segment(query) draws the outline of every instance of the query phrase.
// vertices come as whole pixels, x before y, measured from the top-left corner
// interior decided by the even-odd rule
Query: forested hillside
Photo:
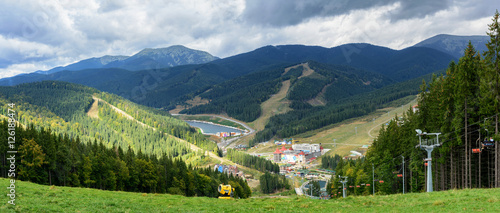
[[[60,135],[43,128],[35,129],[31,123],[25,128],[19,126],[15,127],[16,149],[20,159],[17,165],[17,179],[40,184],[51,185],[94,188],[103,190],[177,194],[187,196],[197,196],[218,197],[217,186],[222,183],[229,184],[235,188],[236,197],[247,198],[251,195],[251,191],[246,181],[240,178],[213,170],[209,168],[201,169],[193,168],[178,158],[173,158],[172,154],[162,153],[158,155],[152,154],[146,154],[140,151],[135,152],[130,147],[124,149],[115,145],[108,148],[97,140],[82,142],[79,137],[71,138],[66,134]],[[0,143],[0,155],[1,159],[0,172],[1,177],[6,178],[10,165],[5,159],[7,158],[8,143]],[[0,122],[0,136],[4,138],[8,136],[8,123],[5,119]],[[208,157],[201,154],[200,158]]]
[[[293,66],[290,64],[277,66],[269,70],[253,73],[245,76],[239,77],[211,87],[206,91],[200,91],[191,95],[193,97],[199,94],[200,97],[211,100],[209,104],[201,105],[180,112],[183,113],[193,114],[206,113],[227,113],[228,115],[237,119],[249,122],[253,121],[261,115],[261,108],[260,104],[268,99],[280,89],[283,81],[290,80],[291,84],[290,90],[287,96],[289,100],[293,101],[292,106],[303,105],[306,101],[315,97],[325,90],[321,95],[326,102],[333,102],[339,99],[356,94],[373,90],[392,83],[393,81],[378,74],[364,71],[345,66],[328,65],[312,61],[305,62],[310,69],[314,71],[310,76],[303,76],[304,65],[300,65],[296,68],[292,69],[285,73],[285,69]]]
[[[0,87],[0,102],[2,106],[2,111],[5,112],[8,103],[15,103],[18,121],[26,126],[31,123],[37,128],[50,129],[58,134],[66,134],[71,138],[80,137],[82,141],[92,141],[96,139],[101,142],[107,147],[119,146],[126,149],[129,145],[136,152],[140,150],[146,153],[160,155],[164,153],[172,157],[188,153],[190,149],[188,145],[180,142],[172,136],[178,137],[205,149],[218,152],[216,144],[207,140],[184,122],[173,118],[164,112],[146,107],[141,106],[114,95],[103,93],[89,87],[62,82],[48,81],[44,82],[25,84],[13,87]],[[95,101],[93,97],[100,100],[98,106],[98,118],[91,118],[85,113]],[[129,119],[111,108],[113,106],[119,108],[135,119]],[[147,125],[141,125],[139,121]]]
[[[327,126],[351,118],[361,116],[374,111],[379,108],[390,102],[410,95],[414,95],[418,93],[421,79],[412,80],[391,85],[375,90],[369,92],[361,93],[343,98],[336,99],[332,98],[325,106],[313,106],[307,103],[294,101],[290,106],[293,110],[289,112],[271,117],[264,130],[257,133],[255,137],[250,143],[251,145],[268,140],[275,136],[279,138],[285,138],[312,130]],[[429,78],[432,76],[428,75],[422,78]],[[343,91],[341,87],[338,91]],[[355,88],[354,90],[350,92],[355,92]]]
[[[439,145],[432,153],[432,162],[433,186],[434,190],[445,190],[457,188],[487,188],[500,187],[500,143],[499,125],[500,97],[500,27],[498,21],[499,15],[497,11],[493,19],[493,23],[489,25],[488,32],[490,39],[487,45],[488,50],[482,53],[475,50],[474,46],[470,43],[464,51],[464,55],[457,63],[451,62],[445,75],[435,76],[429,84],[422,84],[418,102],[419,111],[414,113],[410,109],[401,119],[397,117],[381,130],[380,134],[368,151],[366,158],[353,162],[340,161],[337,165],[329,163],[329,167],[336,170],[336,174],[349,177],[349,185],[365,183],[372,183],[372,164],[374,165],[375,179],[383,180],[385,183],[376,183],[376,191],[384,194],[401,192],[403,187],[403,178],[395,175],[405,173],[405,191],[414,192],[424,191],[426,180],[425,172],[427,168],[422,159],[427,158],[427,153],[418,147],[419,143],[419,137],[416,133],[417,128],[424,132],[421,136],[424,144],[428,141],[437,142],[435,137],[425,133],[439,133]],[[328,187],[332,194],[338,192],[339,183],[336,179],[332,179],[332,186]],[[354,189],[354,194],[370,194],[368,189]]]

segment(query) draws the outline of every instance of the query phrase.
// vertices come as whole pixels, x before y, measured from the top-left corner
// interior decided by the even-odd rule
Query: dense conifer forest
[[[175,155],[168,155],[164,153],[159,155],[142,153],[142,151],[134,152],[132,148],[123,149],[119,146],[107,147],[96,140],[83,143],[79,137],[71,138],[66,134],[56,134],[49,129],[39,128],[35,129],[32,123],[24,127],[18,126],[14,129],[19,161],[17,179],[40,184],[63,186],[84,187],[108,190],[154,193],[165,193],[189,196],[197,196],[218,197],[217,186],[222,183],[229,184],[235,188],[236,197],[247,198],[252,194],[245,180],[225,173],[220,173],[209,168],[193,168]],[[8,171],[10,164],[7,158],[8,143],[0,143],[0,150],[1,165],[0,172],[1,177],[7,178]],[[0,124],[0,136],[4,138],[8,137],[8,122],[4,119]],[[201,158],[207,157],[202,154]]]
[[[0,102],[5,116],[7,103],[16,103],[17,120],[24,125],[32,124],[38,129],[42,128],[49,129],[58,134],[66,134],[71,138],[80,137],[83,142],[96,140],[101,141],[107,147],[119,146],[125,149],[130,146],[136,152],[140,150],[145,153],[160,155],[164,153],[170,156],[182,155],[190,152],[189,145],[179,142],[175,137],[181,138],[206,150],[214,151],[220,154],[216,144],[208,140],[185,122],[172,117],[165,112],[136,104],[112,94],[104,93],[89,87],[64,82],[46,81],[19,85],[14,87],[0,87]],[[90,117],[86,113],[94,102],[99,99],[97,118]],[[129,119],[124,115],[111,108],[109,104],[123,111],[136,120]],[[139,121],[147,125],[141,125]]]
[[[227,153],[226,157],[230,160],[234,162],[250,168],[252,168],[262,172],[269,172],[277,174],[279,173],[279,165],[272,162],[272,161],[259,157],[250,155],[246,153],[242,152],[232,149],[227,149]]]
[[[432,162],[433,186],[434,190],[444,190],[460,188],[487,188],[500,187],[500,175],[499,171],[500,151],[499,117],[500,103],[500,27],[498,22],[499,14],[498,11],[494,16],[487,33],[491,38],[487,45],[488,50],[481,53],[476,51],[474,46],[470,43],[464,51],[464,55],[457,63],[451,62],[447,70],[446,75],[434,76],[430,83],[423,82],[418,100],[418,111],[414,113],[411,109],[403,115],[397,116],[383,128],[364,158],[354,161],[346,161],[327,158],[323,160],[323,167],[335,169],[337,175],[348,176],[348,185],[372,184],[372,168],[375,178],[384,182],[375,182],[375,191],[380,194],[401,193],[403,188],[403,178],[396,175],[405,172],[404,180],[406,192],[420,192],[425,191],[427,165],[422,159],[427,158],[427,153],[419,147],[419,137],[415,131],[419,128],[425,134],[420,136],[425,143],[430,141],[437,143],[436,137],[425,133],[439,133],[439,145],[432,153]],[[331,194],[338,193],[342,189],[334,176],[328,188]],[[350,193],[367,195],[371,193],[371,187],[349,188]]]

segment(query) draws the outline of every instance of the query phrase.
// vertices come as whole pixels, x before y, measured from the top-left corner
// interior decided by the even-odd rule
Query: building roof
[[[278,149],[277,148],[275,152],[272,153],[275,154],[282,154],[282,152]]]
[[[306,154],[302,151],[298,154],[300,155],[304,155]]]
[[[280,150],[280,151],[284,151],[287,150],[284,145],[283,145],[281,149]]]

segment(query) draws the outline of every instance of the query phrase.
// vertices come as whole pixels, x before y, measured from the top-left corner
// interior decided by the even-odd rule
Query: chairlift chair
[[[489,149],[494,147],[495,146],[495,142],[493,138],[490,137],[490,138],[483,141],[482,143],[482,147],[485,148]]]

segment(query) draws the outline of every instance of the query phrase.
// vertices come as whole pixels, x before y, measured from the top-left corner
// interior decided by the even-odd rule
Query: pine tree
[[[87,156],[85,156],[83,157],[83,161],[82,172],[83,182],[86,187],[92,187],[95,182],[95,181],[91,179],[92,169],[92,163],[91,159]]]
[[[35,182],[42,182],[45,178],[41,172],[43,170],[41,167],[48,162],[45,159],[45,153],[43,153],[42,148],[36,143],[34,139],[26,140],[28,139],[23,138],[23,143],[19,147],[19,151],[21,158],[21,165],[19,169],[19,179],[24,180]]]
[[[476,106],[479,88],[479,79],[478,75],[480,68],[480,57],[475,50],[470,41],[469,42],[468,46],[464,52],[464,56],[460,59],[456,75],[455,94],[455,114],[453,122],[456,130],[464,129],[464,132],[460,131],[456,131],[456,134],[458,141],[465,145],[464,154],[465,160],[463,177],[463,184],[465,188],[468,188],[470,184],[470,150],[471,150],[469,142],[469,123],[474,123],[474,120],[470,121],[469,120],[475,113],[474,109]],[[462,139],[462,134],[465,137]]]
[[[486,106],[490,106],[486,110],[490,111],[494,111],[495,115],[495,134],[498,135],[499,133],[498,129],[499,121],[498,119],[500,111],[500,50],[500,26],[498,20],[500,15],[497,9],[492,19],[492,23],[488,25],[489,29],[488,30],[487,35],[490,36],[490,41],[486,45],[488,49],[484,54],[484,60],[486,65],[485,74],[484,72],[485,77],[482,83],[483,92],[482,93],[485,99],[489,102]],[[499,164],[500,156],[500,150],[498,142],[496,142],[495,147],[495,172],[494,177],[495,187],[500,187],[500,169]]]

